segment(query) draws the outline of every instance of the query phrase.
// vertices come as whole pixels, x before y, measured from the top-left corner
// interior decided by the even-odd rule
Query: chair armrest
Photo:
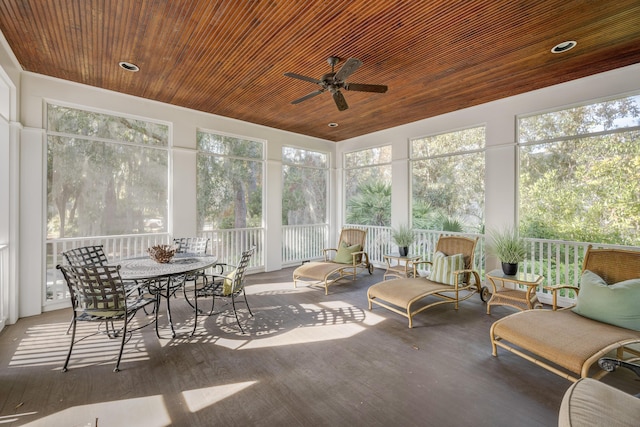
[[[417,266],[423,264],[427,264],[432,265],[434,264],[430,261],[423,260],[420,260],[416,261],[408,261],[409,264],[412,265],[413,273],[413,277],[420,277],[418,274],[418,270]]]
[[[576,292],[576,296],[579,292],[579,288],[574,286],[568,285],[553,285],[549,286],[545,286],[543,289],[551,292],[552,294],[553,305],[552,310],[556,311],[557,309],[558,311],[557,304],[557,299],[558,291],[565,289],[567,289],[572,290]],[[563,309],[567,309],[571,307],[567,307]]]
[[[219,263],[215,265],[211,268],[219,269],[217,270],[219,271],[208,274],[205,272],[202,273],[203,276],[211,277],[215,279],[216,278],[226,278],[226,274],[227,274],[236,268],[236,266],[230,264],[224,263]],[[227,270],[226,272],[224,271]]]
[[[329,252],[331,252],[332,251],[337,253],[338,249],[334,248],[324,248],[326,249],[322,249],[325,261],[329,261]]]
[[[468,274],[466,273],[472,274],[474,278],[474,282],[479,293],[481,290],[481,282],[479,273],[476,270],[472,269],[464,269],[462,270],[456,270],[452,273],[455,274],[456,281],[455,282],[455,286],[457,289],[458,285],[458,276],[461,274]]]
[[[358,252],[353,252],[351,253],[352,257],[352,262],[353,266],[357,266],[358,264],[356,260],[358,256],[362,256],[367,259],[365,263],[368,265],[368,254],[364,251],[356,251]],[[362,263],[362,259],[360,263],[361,265]]]

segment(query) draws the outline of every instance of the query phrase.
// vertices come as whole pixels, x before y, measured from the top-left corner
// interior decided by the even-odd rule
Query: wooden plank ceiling
[[[338,141],[640,62],[640,0],[598,1],[463,0],[399,1],[363,0],[247,1],[173,0],[82,0],[3,0],[0,4],[0,28],[24,70],[325,139]],[[389,85],[388,93],[343,92],[350,108],[339,112],[328,92],[293,106],[290,102],[320,88],[313,83],[285,77],[282,73],[291,72],[317,78],[330,71],[328,56],[345,58],[356,57],[365,63],[346,81]],[[551,47],[566,40],[577,40],[577,47],[563,54],[551,54]],[[136,74],[119,68],[119,61],[128,61],[141,67]],[[330,122],[338,123],[338,128],[327,127]]]

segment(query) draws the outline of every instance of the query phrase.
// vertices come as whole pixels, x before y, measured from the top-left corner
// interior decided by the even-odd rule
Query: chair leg
[[[209,317],[210,316],[214,314],[215,300],[215,294],[212,293],[212,302],[211,309],[209,313]]]
[[[243,293],[244,301],[250,314],[250,317],[253,317],[253,314],[249,306],[248,302],[244,288],[243,289]]]
[[[67,372],[68,368],[67,368],[69,363],[75,338],[76,332],[76,316],[74,311],[74,316],[72,320],[72,334],[71,341],[69,349],[64,365],[62,369],[62,372]]]
[[[154,309],[155,313],[155,327],[157,338],[161,338],[159,332],[158,321],[158,317],[161,300],[162,297],[159,291],[157,292],[156,293],[156,301]]]
[[[240,329],[242,334],[244,334],[244,331],[239,320],[235,304],[235,298],[233,294],[231,296],[233,311],[238,325]]]
[[[119,366],[122,356],[124,347],[126,340],[127,331],[128,317],[125,315],[123,331],[122,332],[122,339],[119,353],[116,365],[114,372],[118,372],[120,371]]]
[[[192,337],[195,333],[197,327],[198,313],[198,299],[197,280],[197,276],[195,281],[194,279],[194,305],[192,306],[194,309],[194,325],[191,334]],[[185,299],[188,301],[190,306],[191,305],[186,296],[186,281],[183,285],[183,290],[185,295]],[[204,285],[206,288],[206,276],[204,279]]]

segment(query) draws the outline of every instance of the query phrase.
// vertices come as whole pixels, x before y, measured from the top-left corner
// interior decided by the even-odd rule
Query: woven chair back
[[[176,253],[206,254],[207,250],[208,244],[209,239],[204,237],[188,237],[184,238],[173,238],[174,245],[178,246]]]
[[[448,256],[463,253],[464,259],[465,269],[474,269],[473,262],[474,264],[475,249],[479,238],[471,238],[460,236],[441,236],[436,245],[436,252],[441,252]],[[463,283],[468,283],[470,279],[470,273],[466,273],[464,276]]]
[[[119,273],[120,266],[101,266],[97,265],[81,267],[71,266],[58,266],[66,280],[72,293],[75,297],[74,305],[75,310],[104,317],[105,315],[118,316],[126,313],[126,298],[125,289]]]
[[[244,284],[245,272],[248,266],[251,257],[255,251],[255,246],[248,250],[243,252],[240,260],[235,270],[231,287],[231,293],[236,294],[240,292],[244,289]]]
[[[92,246],[87,246],[75,248],[64,252],[62,254],[67,263],[70,265],[78,267],[94,265],[106,265],[108,261],[102,245],[96,245]]]
[[[365,242],[366,238],[367,230],[360,229],[354,228],[343,228],[341,232],[338,243],[338,248],[340,248],[340,245],[344,242],[347,246],[360,245],[362,251],[366,250],[365,249]],[[362,262],[361,257],[363,256],[359,255],[356,258],[356,263]]]
[[[591,245],[587,249],[583,265],[583,270],[589,270],[601,277],[608,284],[612,284],[631,279],[640,278],[640,251],[634,251],[619,249],[593,249]]]

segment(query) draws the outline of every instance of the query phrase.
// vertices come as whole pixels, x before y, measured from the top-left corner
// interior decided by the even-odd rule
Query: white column
[[[45,297],[43,293],[46,278],[44,244],[46,216],[46,187],[44,174],[46,158],[46,137],[43,129],[33,128],[26,128],[22,130],[19,146],[20,152],[20,196],[19,210],[20,214],[19,239],[20,243],[19,254],[19,317],[36,315],[41,313]]]

